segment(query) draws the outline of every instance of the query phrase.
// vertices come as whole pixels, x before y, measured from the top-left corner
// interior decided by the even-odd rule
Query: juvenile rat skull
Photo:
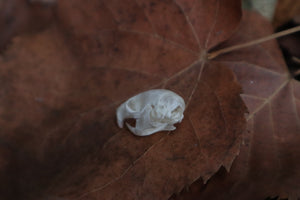
[[[127,126],[132,133],[139,136],[146,136],[161,131],[169,131],[177,129],[173,124],[181,122],[184,116],[183,113],[185,109],[185,103],[182,97],[173,92],[169,90],[161,89],[148,90],[150,91],[143,92],[132,97],[118,107],[117,112],[117,122],[119,127],[123,129],[124,120],[127,119],[132,118],[136,119],[136,126],[134,127],[126,123]]]

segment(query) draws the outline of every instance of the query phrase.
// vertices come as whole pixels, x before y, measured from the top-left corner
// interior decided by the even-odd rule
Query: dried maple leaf
[[[299,146],[300,140],[300,83],[291,76],[284,62],[280,51],[275,41],[271,41],[224,55],[217,59],[223,62],[227,62],[235,73],[244,90],[243,98],[249,109],[249,114],[247,117],[248,125],[240,155],[234,162],[232,168],[228,174],[223,170],[217,176],[213,177],[205,187],[199,182],[192,186],[192,193],[185,193],[177,198],[189,200],[198,199],[261,199],[278,196],[282,198],[296,199],[300,197],[300,150]],[[240,29],[225,46],[230,46],[236,43],[241,43],[272,33],[272,26],[261,17],[253,13],[251,14],[247,13],[245,17],[243,24]]]
[[[0,91],[0,120],[2,149],[0,153],[3,164],[0,169],[2,196],[17,199],[35,198],[42,199],[165,199],[200,177],[206,182],[222,165],[228,169],[238,152],[245,123],[244,116],[246,109],[239,95],[241,91],[232,71],[222,62],[209,62],[204,58],[207,51],[221,42],[229,38],[239,24],[241,15],[240,2],[236,0],[154,1],[99,1],[59,0],[55,11],[57,21],[42,32],[14,38],[11,46],[0,58],[0,78],[2,87]],[[119,104],[133,95],[145,90],[158,87],[171,89],[182,96],[187,104],[185,118],[175,131],[170,133],[162,132],[143,138],[134,136],[127,129],[118,129],[114,113]]]
[[[16,35],[23,33],[29,32],[38,31],[42,29],[47,26],[47,24],[51,23],[53,15],[52,10],[50,5],[46,6],[39,5],[36,3],[30,2],[30,0],[1,0],[0,5],[0,51],[3,51],[11,39]]]
[[[300,32],[297,33],[293,34],[292,34],[282,38],[279,38],[278,41],[279,45],[283,52],[283,54],[292,76],[296,77],[294,78],[300,80]],[[300,15],[298,15],[292,20],[283,25],[279,28],[278,29],[280,30],[293,27],[300,26]]]

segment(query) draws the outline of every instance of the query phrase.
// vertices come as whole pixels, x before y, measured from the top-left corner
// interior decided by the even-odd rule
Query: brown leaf
[[[299,1],[289,0],[282,0],[277,2],[276,9],[274,14],[273,25],[276,27],[278,27],[287,22],[295,17],[295,16],[300,14],[300,3]]]
[[[240,2],[235,0],[213,1],[197,0],[193,2],[181,0],[175,1],[100,1],[92,0],[87,3],[77,0],[59,0],[57,7],[57,22],[42,32],[14,38],[12,45],[0,58],[0,78],[2,86],[0,96],[0,116],[1,138],[3,142],[3,162],[9,157],[8,164],[1,167],[0,175],[3,182],[3,196],[16,199],[36,198],[55,199],[165,199],[200,177],[206,182],[222,165],[228,169],[238,152],[245,123],[244,116],[246,109],[239,95],[241,89],[230,69],[220,62],[208,62],[203,58],[208,50],[228,38],[239,24],[241,14]],[[165,88],[173,90],[184,98],[188,105],[183,122],[177,126],[176,131],[169,133],[163,132],[147,137],[136,137],[127,130],[117,128],[114,112],[120,103],[135,94],[152,88]],[[12,170],[4,166],[13,166]]]
[[[283,52],[284,57],[291,74],[296,80],[300,80],[300,33],[298,32],[287,36],[278,39],[278,41],[279,45]],[[292,28],[300,25],[300,15],[298,15],[292,20],[283,25],[278,29],[280,30],[290,28]]]
[[[300,150],[299,146],[300,140],[300,83],[291,77],[287,68],[284,63],[281,53],[275,41],[271,41],[255,46],[225,55],[218,59],[224,62],[227,62],[235,73],[244,90],[243,98],[247,105],[250,113],[247,117],[248,125],[248,130],[245,134],[244,143],[240,154],[233,164],[232,168],[227,175],[224,169],[217,175],[211,179],[205,188],[200,182],[192,186],[192,193],[183,194],[179,199],[263,199],[269,196],[294,199],[300,198],[299,187],[300,189]],[[243,24],[238,32],[226,46],[244,42],[272,33],[272,27],[261,17],[254,13],[248,14],[245,17]]]
[[[53,5],[49,4],[45,5],[41,5],[33,2],[29,0],[1,0],[0,5],[0,51],[3,51],[8,44],[11,39],[15,36],[22,33],[37,31],[45,28],[47,24],[51,23],[53,16],[52,10]]]

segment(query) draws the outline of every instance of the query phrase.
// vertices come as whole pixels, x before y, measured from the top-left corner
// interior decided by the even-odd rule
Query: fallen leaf
[[[229,173],[223,170],[213,177],[206,186],[199,182],[192,185],[192,193],[186,192],[174,199],[188,200],[201,199],[264,199],[268,197],[278,197],[283,198],[296,199],[300,197],[300,150],[299,146],[300,140],[300,83],[291,76],[284,62],[276,41],[271,41],[224,55],[217,59],[223,62],[227,62],[235,73],[244,90],[243,98],[249,110],[249,114],[247,118],[248,127],[244,137],[244,144],[241,149],[241,153],[234,162],[232,167]],[[247,13],[238,32],[232,38],[228,43],[223,45],[229,46],[258,38],[272,33],[272,28],[268,22],[256,14],[252,13]]]
[[[1,0],[0,5],[0,51],[4,51],[6,47],[14,36],[22,33],[22,34],[30,32],[34,32],[39,31],[46,27],[50,23],[52,22],[53,18],[53,10],[51,5],[46,5],[48,6],[37,4],[38,3],[33,3],[28,0]]]
[[[0,115],[2,162],[7,164],[1,166],[1,193],[4,198],[25,199],[165,199],[200,177],[206,182],[222,165],[228,169],[239,151],[242,133],[245,127],[244,113],[246,109],[240,97],[241,88],[237,82],[232,71],[220,62],[209,62],[204,58],[207,51],[230,37],[238,25],[241,17],[240,1],[234,0],[159,1],[100,1],[92,0],[87,3],[77,0],[72,1],[60,0],[55,8],[56,21],[43,31],[15,37],[10,46],[0,58],[0,78],[2,87],[0,91]],[[184,120],[177,127],[176,131],[158,133],[148,137],[136,137],[126,129],[119,129],[116,124],[115,111],[119,104],[135,94],[153,88],[165,88],[173,90],[184,98],[187,104]]]
[[[299,32],[286,36],[278,39],[278,41],[279,45],[283,52],[284,57],[287,65],[289,68],[291,75],[295,77],[295,79],[300,80],[300,33]],[[285,29],[292,28],[300,25],[300,15],[296,16],[294,19],[284,24],[279,28],[278,27],[278,31]]]
[[[287,22],[295,17],[295,16],[300,14],[300,3],[299,1],[287,0],[282,0],[277,2],[276,9],[274,15],[273,23],[274,27],[278,27]]]

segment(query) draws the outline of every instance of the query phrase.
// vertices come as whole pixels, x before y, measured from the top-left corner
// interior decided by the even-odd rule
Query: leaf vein
[[[176,1],[177,0],[173,0],[173,1],[180,9],[184,15],[185,17],[185,19],[189,26],[193,34],[199,48],[200,49],[201,47],[199,37],[198,38],[197,33],[189,18],[189,16],[185,13],[183,9]],[[193,2],[193,6],[191,10],[192,11],[194,9],[195,5],[195,1]]]

